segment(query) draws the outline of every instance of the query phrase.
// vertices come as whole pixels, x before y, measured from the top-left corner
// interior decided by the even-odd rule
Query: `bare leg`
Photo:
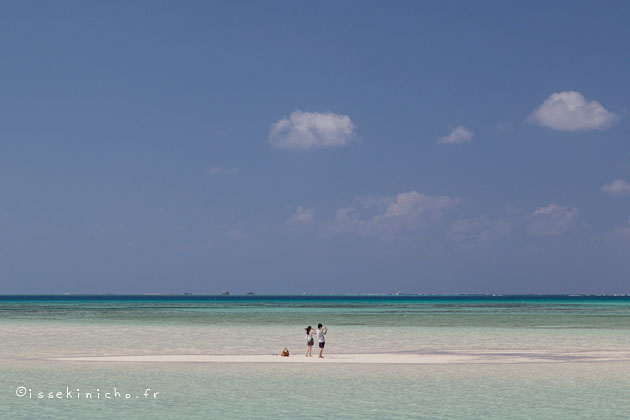
[[[320,347],[319,354],[319,358],[324,358],[322,354],[323,354],[323,348]]]

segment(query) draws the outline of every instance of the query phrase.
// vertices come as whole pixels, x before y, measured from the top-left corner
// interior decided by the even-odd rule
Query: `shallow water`
[[[334,353],[419,352],[507,350],[568,351],[629,350],[630,344],[630,298],[513,297],[489,298],[336,297],[174,298],[18,298],[0,298],[0,374],[3,392],[0,396],[0,418],[165,418],[182,418],[282,419],[305,418],[392,419],[627,418],[630,363],[585,363],[449,365],[318,365],[187,363],[99,363],[46,361],[47,357],[82,355],[194,354],[272,354],[287,346],[297,355],[304,350],[303,327],[321,322],[330,327],[326,350]],[[93,394],[93,399],[37,398],[37,392],[66,391],[66,386]],[[95,399],[95,389],[124,390],[122,399]],[[146,387],[161,393],[154,399],[143,398]],[[15,391],[23,385],[33,397],[17,397]]]

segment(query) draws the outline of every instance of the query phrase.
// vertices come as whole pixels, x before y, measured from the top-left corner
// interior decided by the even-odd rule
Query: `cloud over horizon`
[[[474,133],[462,126],[457,126],[447,135],[441,138],[436,142],[439,144],[455,144],[466,143],[471,141],[474,135]]]
[[[239,227],[232,229],[227,232],[227,236],[230,238],[238,240],[243,240],[248,238],[249,236],[246,231]]]
[[[355,137],[357,128],[348,115],[337,114],[330,112],[304,112],[300,110],[296,110],[288,117],[283,118],[273,124],[269,134],[269,141],[272,146],[279,149],[288,149],[305,150],[322,147],[329,148],[345,146]]]
[[[588,102],[582,94],[576,91],[564,91],[557,93],[553,93],[544,101],[542,105],[532,112],[528,118],[530,122],[559,131],[569,131],[602,130],[608,127],[618,117],[613,113],[608,111],[598,102],[594,100]]]
[[[630,183],[620,179],[618,179],[610,183],[602,186],[602,191],[608,194],[615,196],[621,196],[630,195]]]
[[[615,227],[609,232],[608,237],[613,240],[630,241],[630,218],[624,224]]]
[[[570,230],[573,226],[577,218],[578,212],[577,208],[573,207],[572,209],[556,204],[552,204],[538,209],[528,215],[529,225],[528,229],[530,234],[537,236],[558,236]]]
[[[488,244],[493,241],[509,234],[512,230],[512,225],[507,219],[492,219],[485,215],[481,216],[473,219],[460,219],[456,220],[452,223],[448,232],[447,237],[453,240],[459,247],[470,247]]]
[[[406,231],[417,232],[425,230],[432,224],[440,220],[446,211],[456,206],[461,202],[460,198],[445,196],[429,196],[413,190],[408,192],[398,194],[395,198],[385,197],[360,197],[355,199],[351,207],[341,208],[337,210],[334,223],[329,228],[327,233],[331,235],[342,233],[349,233],[364,236],[374,236],[387,238],[396,233]]]
[[[289,224],[300,225],[309,224],[313,222],[314,218],[314,210],[306,208],[302,206],[298,206],[297,210],[291,217],[288,222]]]

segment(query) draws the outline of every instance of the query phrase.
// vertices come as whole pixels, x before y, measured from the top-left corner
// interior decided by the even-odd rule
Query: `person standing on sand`
[[[325,328],[321,328],[324,326],[320,323],[318,324],[317,335],[319,346],[319,358],[324,358],[323,355],[323,350],[325,346],[325,336],[327,333],[327,327]]]
[[[312,347],[314,343],[313,332],[313,328],[309,325],[306,329],[306,336],[307,346],[306,357],[312,357]]]

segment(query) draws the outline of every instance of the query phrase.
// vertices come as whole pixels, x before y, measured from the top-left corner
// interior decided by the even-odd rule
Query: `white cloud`
[[[215,165],[211,167],[206,171],[205,170],[205,174],[210,175],[235,175],[239,172],[237,168],[225,169],[218,165]]]
[[[273,124],[269,136],[269,140],[272,146],[282,149],[298,149],[305,150],[320,147],[339,147],[347,144],[355,137],[356,126],[347,115],[342,115],[329,112],[304,112],[296,109],[288,118],[283,118]]]
[[[536,236],[556,236],[565,233],[573,227],[577,218],[578,211],[575,207],[571,209],[555,204],[551,204],[535,211],[528,216],[529,222],[529,233]]]
[[[530,121],[542,126],[549,127],[555,130],[564,131],[577,131],[582,130],[605,129],[616,119],[616,115],[608,111],[597,101],[587,101],[581,93],[574,91],[563,91],[565,92],[554,93],[547,98],[540,107],[535,110],[529,117]]]
[[[443,137],[438,140],[437,143],[442,144],[454,144],[470,142],[474,136],[473,132],[467,129],[462,126],[457,126],[446,136]]]
[[[289,220],[289,224],[309,224],[313,222],[314,218],[314,213],[312,209],[308,209],[301,206],[299,206],[296,211]]]
[[[602,191],[611,195],[617,196],[630,195],[630,183],[620,179],[618,179],[608,184],[602,186]]]
[[[337,210],[335,222],[328,230],[328,234],[349,233],[365,236],[377,236],[388,238],[398,232],[407,231],[419,231],[426,230],[432,224],[440,220],[447,210],[454,207],[460,202],[459,198],[446,196],[432,196],[419,193],[414,191],[399,194],[394,198],[381,197],[373,198],[359,198],[354,201],[353,206]]]
[[[457,220],[452,223],[447,236],[454,241],[460,246],[467,247],[479,245],[484,245],[509,234],[512,228],[510,222],[505,219],[493,219],[489,218],[485,215],[472,219],[463,219]]]

